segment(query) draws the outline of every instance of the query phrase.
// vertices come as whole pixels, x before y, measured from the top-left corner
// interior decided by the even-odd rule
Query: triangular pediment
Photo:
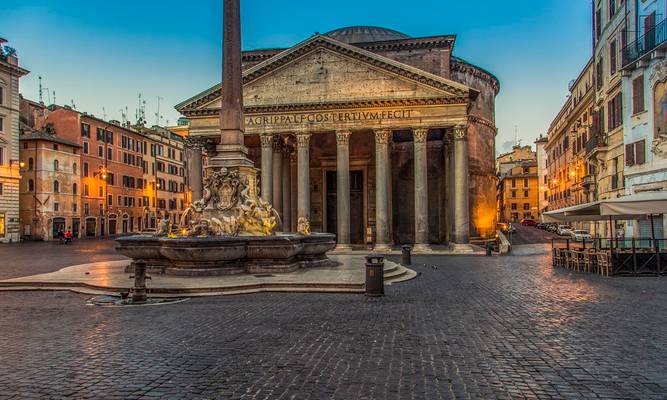
[[[412,99],[435,99],[452,98],[465,103],[474,90],[466,86],[341,42],[322,36],[316,36],[245,71],[244,72],[244,103],[246,107],[262,107],[292,104],[311,104]],[[221,87],[217,86],[177,106],[178,111],[216,109],[220,108]]]

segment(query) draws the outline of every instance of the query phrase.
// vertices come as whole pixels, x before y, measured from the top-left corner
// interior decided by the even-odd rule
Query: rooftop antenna
[[[515,145],[518,145],[519,141],[518,140],[518,127],[519,126],[515,125]]]
[[[51,104],[55,105],[56,103],[56,93],[54,89],[53,92],[53,103]]]
[[[103,116],[103,120],[107,121],[106,120],[107,116],[105,108],[106,107],[102,107]]]
[[[40,76],[38,77],[39,83],[39,103],[42,104],[43,104],[43,92],[42,81],[42,77]]]
[[[72,109],[76,110],[76,106],[73,99],[71,99],[71,105]]]
[[[163,98],[159,96],[157,98],[157,111],[155,114],[157,122],[157,126],[160,126],[160,121],[161,117],[160,112],[160,103]]]

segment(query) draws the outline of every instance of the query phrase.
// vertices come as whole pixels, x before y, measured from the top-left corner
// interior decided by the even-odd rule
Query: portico
[[[300,218],[307,218],[313,231],[336,233],[338,248],[342,250],[371,243],[378,252],[403,243],[415,244],[415,251],[429,251],[432,245],[468,244],[470,239],[469,168],[468,133],[479,120],[471,117],[469,110],[479,93],[471,87],[406,65],[324,36],[316,35],[311,39],[244,70],[245,144],[249,151],[248,156],[260,169],[261,196],[279,211],[284,231],[295,230]],[[206,137],[214,134],[220,107],[221,87],[217,86],[176,107],[191,120],[190,135]]]

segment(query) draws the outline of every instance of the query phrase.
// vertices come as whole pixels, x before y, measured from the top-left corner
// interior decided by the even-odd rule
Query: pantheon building
[[[345,28],[314,36],[290,48],[262,49],[243,52],[245,125],[245,143],[249,150],[249,156],[260,170],[261,193],[281,214],[284,231],[296,230],[299,217],[309,218],[312,231],[336,232],[340,248],[372,243],[379,251],[391,245],[414,243],[417,251],[450,244],[464,250],[472,238],[493,236],[495,232],[495,200],[494,147],[495,137],[494,106],[500,83],[491,73],[452,55],[456,37],[451,35],[414,38],[390,29],[360,26]],[[192,137],[218,135],[222,85],[217,85],[179,104],[175,108],[190,120],[189,133]]]

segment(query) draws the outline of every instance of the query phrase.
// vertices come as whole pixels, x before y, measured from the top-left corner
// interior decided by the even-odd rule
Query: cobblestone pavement
[[[359,295],[307,294],[265,294],[195,299],[175,305],[110,309],[84,306],[87,297],[68,293],[36,292],[0,293],[0,398],[151,398],[322,399],[559,398],[614,398],[667,399],[667,289],[662,278],[604,278],[552,269],[548,256],[416,258],[427,265],[415,267],[423,275],[411,281],[387,287],[385,298],[369,298]]]
[[[68,266],[86,263],[126,259],[115,251],[115,241],[111,239],[84,239],[75,241],[70,245],[63,245],[56,241],[48,242],[25,242],[9,245],[0,245],[0,280],[51,272]]]
[[[565,238],[558,235],[535,227],[524,226],[515,222],[516,232],[512,234],[510,239],[513,245],[518,245],[538,243],[551,243],[552,238],[561,241]]]

